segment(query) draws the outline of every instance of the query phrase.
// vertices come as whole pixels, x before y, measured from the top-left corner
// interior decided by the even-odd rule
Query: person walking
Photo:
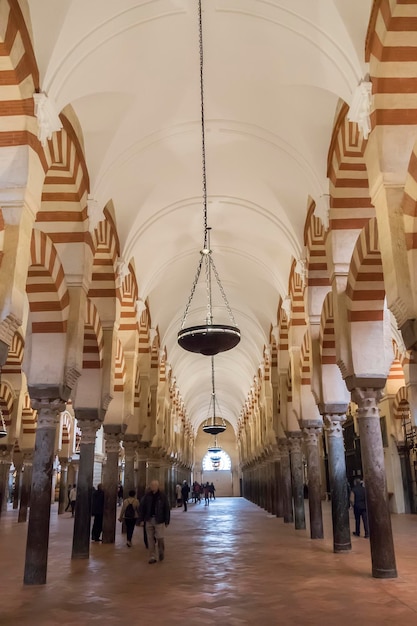
[[[184,507],[184,512],[188,511],[187,510],[187,505],[189,497],[190,489],[190,488],[186,480],[184,480],[182,485],[181,490],[182,499]]]
[[[178,483],[176,486],[176,497],[177,507],[181,507],[182,499],[182,489],[180,484]]]
[[[210,486],[208,482],[207,481],[203,488],[204,492],[205,506],[209,505],[210,490]]]
[[[135,526],[137,520],[139,516],[139,502],[136,496],[135,490],[129,490],[129,497],[124,500],[123,503],[119,518],[119,522],[124,522],[126,527],[127,543],[126,545],[131,548],[132,544],[132,539]]]
[[[209,486],[210,499],[214,499],[215,501],[215,487],[213,482],[211,482]]]
[[[170,508],[168,500],[166,496],[159,488],[159,481],[153,480],[150,484],[150,490],[145,494],[140,503],[139,510],[139,521],[146,523],[149,557],[149,564],[153,564],[164,559],[165,551],[165,543],[164,539],[165,529],[170,523]]]
[[[94,542],[101,542],[101,535],[103,527],[104,501],[104,491],[101,482],[93,493],[92,498],[92,515],[94,518],[91,537]]]
[[[74,484],[70,492],[69,499],[70,499],[71,513],[71,517],[73,517],[75,516],[76,496],[76,485]]]
[[[353,505],[355,520],[355,530],[352,535],[359,537],[360,535],[360,522],[362,518],[364,529],[364,534],[365,538],[369,538],[369,532],[366,502],[366,495],[364,482],[357,478],[354,481],[354,485],[351,491],[351,501]]]

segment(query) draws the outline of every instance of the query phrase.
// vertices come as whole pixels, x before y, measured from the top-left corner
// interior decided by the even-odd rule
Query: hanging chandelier
[[[3,438],[7,436],[7,432],[4,418],[3,413],[0,406],[0,438]],[[0,384],[1,382],[1,367],[0,369]]]
[[[199,28],[200,76],[201,120],[202,168],[203,203],[203,215],[204,231],[203,248],[200,252],[200,259],[192,288],[178,334],[178,343],[184,350],[210,356],[232,349],[239,343],[241,335],[235,321],[212,257],[212,251],[210,247],[210,229],[208,225],[206,162],[205,137],[204,93],[203,82],[203,49],[201,0],[198,0]],[[190,307],[201,272],[204,264],[207,299],[207,310],[204,324],[187,327],[186,322]],[[212,283],[213,275],[217,284],[229,316],[230,324],[215,324],[213,318]]]
[[[208,453],[209,453],[211,458],[213,458],[212,454],[213,455],[215,455],[221,452],[223,450],[222,449],[217,443],[217,436],[215,436],[214,439],[214,444],[208,447]]]
[[[224,419],[220,417],[216,417],[216,409],[218,406],[216,399],[215,387],[214,372],[214,358],[212,355],[211,360],[211,368],[212,386],[212,390],[208,413],[213,413],[206,420],[203,426],[203,431],[209,434],[216,436],[226,430],[226,423]]]

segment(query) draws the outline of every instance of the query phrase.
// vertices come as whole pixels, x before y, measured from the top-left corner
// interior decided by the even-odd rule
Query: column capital
[[[325,414],[342,415],[346,415],[348,408],[348,403],[344,402],[339,403],[319,403],[318,407],[321,415],[324,416]]]
[[[107,424],[103,425],[106,453],[110,453],[119,452],[120,447],[120,443],[127,426],[126,424]]]
[[[130,435],[124,435],[122,443],[124,450],[126,459],[129,460],[134,459],[136,451],[138,447],[138,435]]]
[[[308,447],[309,446],[317,446],[319,437],[322,432],[322,425],[314,425],[310,426],[304,426],[303,431],[304,439]]]
[[[61,468],[65,468],[64,469],[68,466],[70,459],[67,457],[58,457]]]
[[[101,420],[92,418],[93,419],[79,419],[77,416],[77,424],[81,431],[81,436],[80,445],[86,444],[94,444],[96,439],[96,434],[102,424]]]
[[[302,446],[302,432],[300,431],[289,431],[285,434],[287,434],[288,444],[290,452],[290,453],[294,453],[301,452]]]
[[[383,396],[383,390],[379,387],[375,388],[369,387],[357,387],[352,390],[352,399],[358,406],[358,418],[369,417],[379,417],[379,411],[378,404]]]
[[[31,404],[33,409],[37,411],[37,429],[55,427],[59,420],[60,413],[65,409],[66,403],[61,397],[49,397],[39,398],[31,396]]]
[[[346,414],[333,414],[329,413],[323,415],[325,429],[329,437],[343,438],[343,428],[342,424],[346,421]]]
[[[345,383],[349,391],[352,392],[356,389],[364,389],[381,390],[385,387],[386,381],[386,376],[370,377],[358,377],[354,375],[350,375],[345,378]]]
[[[279,437],[277,442],[278,444],[278,448],[281,456],[282,455],[287,455],[288,453],[288,439],[285,437]]]

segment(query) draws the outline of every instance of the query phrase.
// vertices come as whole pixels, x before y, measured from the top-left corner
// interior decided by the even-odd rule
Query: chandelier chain
[[[208,241],[207,210],[207,188],[206,165],[205,134],[205,123],[204,100],[204,94],[203,71],[204,64],[203,47],[202,18],[202,2],[199,0],[198,4],[199,16],[199,43],[200,65],[200,90],[201,112],[201,125],[202,147],[202,174],[203,196],[204,222],[204,249],[207,249]]]
[[[195,291],[199,278],[201,272],[204,255],[202,254],[201,254],[199,263],[194,280],[191,291],[185,310],[182,320],[181,325],[181,329],[183,329],[186,321],[191,303],[194,296]]]
[[[228,301],[223,287],[220,281],[220,278],[211,255],[210,254],[209,260],[219,288],[221,294],[227,310],[231,321],[232,321],[232,324],[236,326],[236,322],[232,311]]]

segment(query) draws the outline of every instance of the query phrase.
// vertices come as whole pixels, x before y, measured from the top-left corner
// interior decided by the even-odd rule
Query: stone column
[[[92,497],[95,444],[97,431],[101,426],[102,421],[99,417],[99,411],[92,409],[77,409],[75,412],[77,424],[81,431],[79,464],[77,490],[72,549],[72,559],[88,559],[89,557]]]
[[[304,502],[304,485],[303,472],[302,449],[302,435],[301,431],[292,431],[287,433],[290,452],[290,458],[292,485],[292,492],[294,507],[295,529],[306,529]]]
[[[21,490],[20,499],[20,504],[18,516],[18,523],[22,523],[27,521],[27,514],[30,498],[31,487],[32,479],[32,472],[33,452],[31,451],[29,452],[24,452],[23,457],[23,470]]]
[[[60,485],[59,489],[59,493],[58,514],[63,514],[65,511],[67,494],[68,490],[68,465],[69,459],[65,457],[60,457],[59,460],[61,468]]]
[[[322,423],[313,419],[311,422],[303,421],[303,432],[306,444],[307,452],[308,490],[310,521],[310,534],[312,539],[319,539],[323,538],[323,522],[322,515],[321,492],[320,463],[318,442],[322,431]]]
[[[139,443],[139,450],[137,454],[138,458],[137,465],[137,494],[139,499],[144,495],[146,490],[147,484],[147,454],[144,450],[145,446],[141,443]]]
[[[8,445],[0,445],[0,515],[7,510],[8,483],[11,464],[11,454],[12,446]]]
[[[380,423],[380,416],[378,403],[382,396],[382,389],[357,387],[352,390],[352,399],[358,406],[358,419],[362,461],[366,493],[368,519],[369,524],[372,565],[372,576],[376,578],[396,578],[397,574],[390,515],[387,493],[383,446]]]
[[[283,511],[284,523],[293,523],[294,520],[293,515],[292,494],[291,475],[289,451],[287,438],[279,438],[279,447],[281,459],[281,471],[282,489]]]
[[[49,535],[50,509],[52,482],[53,460],[57,425],[59,420],[59,413],[65,409],[65,402],[55,395],[58,389],[39,389],[39,394],[45,397],[33,399],[33,392],[31,392],[33,409],[37,410],[37,424],[33,462],[29,521],[27,539],[24,578],[24,585],[46,584]]]
[[[126,498],[130,490],[135,490],[135,472],[134,467],[136,452],[138,445],[138,436],[132,434],[130,435],[124,435],[123,442],[123,446],[125,455],[124,488],[124,497]]]
[[[328,439],[328,463],[332,512],[333,534],[333,545],[335,553],[348,551],[351,550],[351,543],[349,519],[349,503],[344,444],[343,435],[343,429],[342,425],[346,418],[345,411],[342,413],[324,413],[323,416]]]
[[[275,492],[276,502],[276,515],[279,519],[284,516],[283,500],[283,485],[281,467],[281,461],[279,457],[275,462],[275,482],[276,488]]]
[[[13,509],[16,510],[19,508],[20,495],[21,491],[22,476],[23,458],[22,453],[18,453],[14,452],[13,455],[13,462],[15,469],[16,474],[15,483],[15,487],[13,495]]]
[[[120,443],[122,435],[122,425],[110,425],[104,425],[104,433],[106,453],[106,461],[103,472],[104,505],[103,528],[103,543],[114,543],[115,541],[117,502],[118,471],[118,464],[120,447]]]

